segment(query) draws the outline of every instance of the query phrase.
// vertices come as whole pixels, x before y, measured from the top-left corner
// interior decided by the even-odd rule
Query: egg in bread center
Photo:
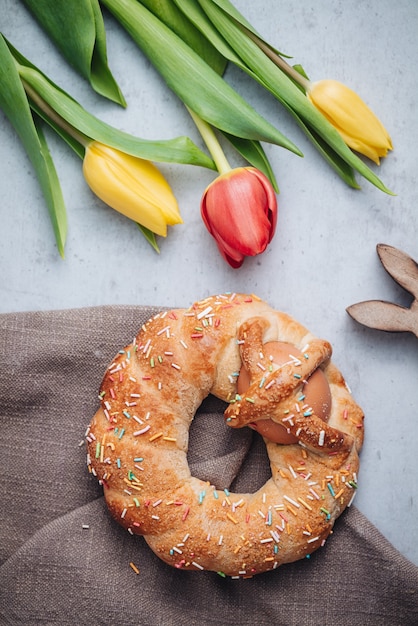
[[[309,407],[315,415],[324,421],[328,421],[331,409],[331,391],[326,377],[322,370],[318,367],[302,385],[301,395],[303,406]],[[273,370],[277,370],[285,364],[294,362],[303,358],[303,354],[297,347],[290,343],[281,341],[271,341],[263,344],[263,355],[270,363]],[[260,419],[249,426],[269,440],[279,444],[290,444],[297,443],[298,439],[283,426],[270,419]],[[237,393],[243,396],[252,382],[250,374],[243,363],[240,370],[237,382]]]

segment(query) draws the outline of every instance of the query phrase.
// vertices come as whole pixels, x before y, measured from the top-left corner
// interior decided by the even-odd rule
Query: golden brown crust
[[[307,556],[322,545],[331,531],[336,518],[350,503],[357,487],[358,455],[363,439],[363,414],[346,387],[343,377],[330,360],[331,348],[328,343],[317,339],[288,315],[276,311],[256,297],[243,294],[211,296],[189,308],[160,313],[144,325],[133,342],[117,355],[105,374],[100,391],[102,405],[92,420],[87,436],[89,469],[104,485],[104,493],[111,515],[131,533],[142,534],[149,545],[162,560],[178,568],[220,571],[226,575],[247,577]],[[230,403],[225,414],[228,426],[238,427],[267,417],[285,425],[299,440],[299,444],[279,445],[265,440],[273,477],[254,494],[228,493],[192,476],[187,462],[188,430],[197,409],[209,392]],[[317,366],[322,368],[330,385],[332,404],[329,422],[325,423],[307,410],[299,399],[301,384]],[[261,364],[262,345],[269,341],[284,341],[294,344],[304,355],[304,359],[270,371]],[[251,384],[244,397],[237,396],[236,378],[243,361],[252,375]]]

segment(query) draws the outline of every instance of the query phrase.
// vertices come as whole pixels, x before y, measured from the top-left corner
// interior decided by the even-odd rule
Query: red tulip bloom
[[[223,257],[232,267],[237,268],[241,266],[246,256],[254,256],[263,252],[273,237],[275,230],[277,218],[277,202],[274,190],[269,180],[262,172],[252,167],[240,167],[222,174],[208,186],[202,198],[201,205],[201,215],[208,230],[214,238]]]

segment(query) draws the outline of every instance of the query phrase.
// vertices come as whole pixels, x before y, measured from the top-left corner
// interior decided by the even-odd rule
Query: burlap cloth
[[[141,325],[156,310],[150,307],[102,307],[63,311],[8,314],[0,315],[0,401],[1,405],[0,504],[0,624],[177,625],[233,624],[242,625],[418,625],[418,569],[398,552],[353,505],[340,518],[327,544],[310,558],[246,580],[227,579],[210,572],[184,572],[168,567],[152,554],[141,537],[133,537],[110,519],[97,481],[87,473],[83,434],[98,404],[97,391],[104,371],[117,351],[131,340]],[[193,473],[222,487],[252,491],[263,484],[269,472],[263,441],[248,429],[234,431],[223,425],[221,402],[209,397],[192,423],[189,460]],[[137,575],[129,565],[132,561],[140,571]]]

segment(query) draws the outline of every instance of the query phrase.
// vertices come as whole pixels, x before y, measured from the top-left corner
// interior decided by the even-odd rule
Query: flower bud
[[[222,256],[232,267],[237,268],[241,266],[246,256],[254,256],[263,252],[273,237],[275,230],[277,218],[277,202],[274,190],[269,180],[262,172],[252,167],[241,167],[222,174],[207,187],[201,201],[201,214],[206,227],[215,240]]]
[[[307,94],[310,101],[339,132],[347,145],[352,149],[364,155],[379,165],[380,157],[385,157],[392,148],[392,143],[389,135],[379,120],[359,96],[352,90],[340,82],[333,80],[321,80],[311,84]]]
[[[87,145],[83,165],[83,174],[92,191],[103,201],[114,209],[160,236],[167,236],[167,225],[173,225],[182,222],[176,200],[168,183],[156,166],[151,162],[128,154],[98,142],[93,141]]]

